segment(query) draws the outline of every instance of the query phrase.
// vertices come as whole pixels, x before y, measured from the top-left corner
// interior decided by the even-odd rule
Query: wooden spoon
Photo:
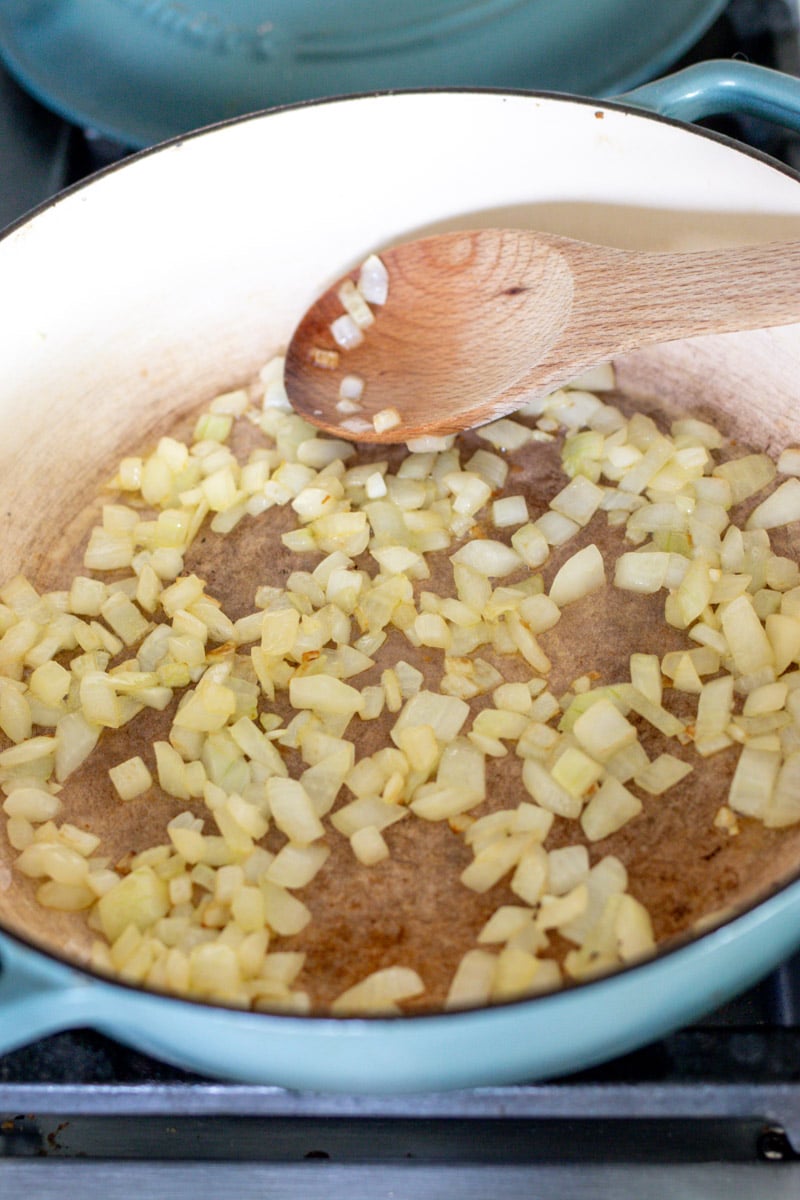
[[[398,245],[380,253],[389,275],[388,297],[357,347],[338,351],[338,363],[333,369],[317,365],[320,350],[338,350],[328,327],[344,310],[337,293],[342,279],[316,302],[298,325],[287,353],[285,379],[294,408],[316,426],[344,438],[368,442],[393,442],[452,433],[497,419],[578,376],[585,369],[636,347],[694,336],[800,322],[800,242],[686,253],[642,252],[603,247],[534,231],[488,229],[447,234]],[[365,382],[359,413],[347,414],[338,409],[340,382],[345,375],[357,375]],[[378,433],[371,422],[376,413],[394,409],[401,422]],[[357,281],[357,270],[345,278]]]

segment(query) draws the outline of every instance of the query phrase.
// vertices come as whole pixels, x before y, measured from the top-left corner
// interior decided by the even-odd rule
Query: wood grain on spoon
[[[285,370],[287,391],[295,409],[314,424],[340,437],[367,442],[394,442],[453,433],[497,419],[578,376],[586,368],[640,346],[701,335],[800,322],[800,244],[786,243],[688,253],[640,252],[604,247],[532,231],[488,229],[448,234],[405,243],[380,253],[390,277],[387,303],[374,309],[376,321],[364,331],[364,342],[350,350],[339,350],[338,366],[329,370],[314,363],[317,349],[337,349],[329,325],[344,312],[336,284],[304,315],[289,345]],[[337,410],[340,381],[347,374],[363,378],[362,412],[348,416]],[[379,434],[372,426],[374,414],[396,408],[402,423]],[[357,270],[344,277],[357,280]]]

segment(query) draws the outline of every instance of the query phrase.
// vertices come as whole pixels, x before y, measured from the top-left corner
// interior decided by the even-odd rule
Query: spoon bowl
[[[649,344],[702,335],[800,322],[800,243],[786,243],[690,253],[639,252],[599,246],[534,231],[487,229],[441,235],[401,244],[380,253],[390,279],[386,303],[372,308],[374,318],[357,345],[342,350],[335,341],[330,325],[345,311],[339,293],[344,282],[357,283],[358,271],[351,272],[321,296],[299,323],[287,351],[285,373],[287,392],[295,409],[311,423],[339,437],[366,442],[398,442],[450,434],[503,417],[616,354]],[[341,403],[340,381],[349,374],[364,382],[357,406]]]

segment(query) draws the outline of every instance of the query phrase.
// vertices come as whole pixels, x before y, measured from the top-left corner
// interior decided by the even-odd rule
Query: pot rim
[[[150,146],[132,150],[120,159],[67,186],[21,215],[0,231],[0,243],[22,226],[93,183],[150,157],[211,135],[221,134],[229,128],[260,121],[273,116],[325,106],[365,101],[400,99],[407,96],[480,96],[552,101],[618,112],[669,126],[720,145],[758,161],[800,183],[800,171],[759,149],[748,145],[727,134],[700,126],[638,106],[623,99],[601,99],[573,93],[547,90],[512,89],[489,87],[440,87],[429,88],[390,89],[312,98],[238,115],[209,124]]]

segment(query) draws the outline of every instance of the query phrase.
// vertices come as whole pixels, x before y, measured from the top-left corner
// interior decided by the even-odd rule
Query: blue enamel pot
[[[448,86],[558,89],[592,95],[610,95],[663,71],[694,43],[726,5],[724,0],[676,0],[656,5],[637,0],[407,0],[401,5],[383,0],[171,0],[5,0],[0,7],[0,58],[27,88],[58,112],[130,145],[144,146],[235,115],[306,99],[387,89]]]
[[[0,578],[24,571],[56,588],[66,548],[82,533],[78,515],[104,478],[102,466],[190,412],[216,392],[252,375],[285,341],[320,285],[383,244],[432,228],[516,223],[617,245],[682,248],[797,238],[800,227],[800,184],[795,174],[765,156],[685,123],[707,112],[744,110],[800,126],[800,81],[741,64],[708,63],[608,103],[557,94],[486,91],[405,92],[311,103],[238,119],[143,152],[62,195],[10,229],[0,241],[0,469],[4,519]],[[800,833],[789,828],[773,857],[742,868],[741,904],[648,960],[611,976],[539,997],[475,1011],[393,1018],[339,1019],[254,1013],[170,997],[101,978],[85,966],[69,920],[39,910],[21,884],[9,847],[0,848],[0,1053],[63,1029],[88,1026],[169,1062],[219,1077],[322,1090],[394,1092],[497,1084],[573,1071],[632,1049],[707,1012],[756,981],[800,945]],[[775,450],[800,438],[800,326],[672,344],[629,355],[615,364],[622,387],[676,404],[718,406],[750,442]]]

